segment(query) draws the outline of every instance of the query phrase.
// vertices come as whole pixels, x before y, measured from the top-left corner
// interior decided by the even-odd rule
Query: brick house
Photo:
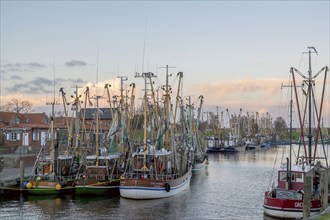
[[[100,132],[108,132],[111,126],[113,118],[112,117],[111,112],[109,108],[99,108],[99,128]],[[87,108],[85,114],[85,123],[87,130],[90,130],[95,129],[95,122],[96,118],[95,114],[96,112],[96,108]],[[80,113],[78,113],[82,116],[84,114],[84,110],[86,109],[81,109]],[[113,108],[113,112],[117,111],[115,110],[117,109]]]
[[[31,147],[31,149],[35,148],[39,149],[41,145],[46,145],[47,141],[49,138],[49,117],[44,113],[28,113],[4,112],[0,112],[0,123],[1,137],[1,141],[5,146],[10,147],[12,153],[15,151],[17,147],[22,146],[27,146]]]
[[[49,146],[50,138],[50,118],[44,113],[28,113],[4,112],[0,112],[0,133],[1,131],[0,142],[5,146],[10,147],[12,153],[20,146],[29,146],[29,148],[35,152],[39,150],[41,146]],[[58,141],[61,146],[67,145],[67,126],[65,117],[56,117],[54,120],[54,142]],[[112,116],[108,108],[100,108],[99,134],[107,135],[112,122]],[[87,135],[91,137],[91,141],[95,141],[94,133],[96,124],[95,121],[95,116],[96,108],[86,109],[85,116],[85,124]],[[74,119],[70,117],[68,119],[69,124],[74,124]],[[83,114],[82,109],[80,116]]]

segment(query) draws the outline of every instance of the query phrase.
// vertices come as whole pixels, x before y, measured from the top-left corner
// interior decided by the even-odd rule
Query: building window
[[[8,133],[7,136],[7,140],[14,141],[20,140],[20,134],[16,132],[10,132],[12,133]]]
[[[39,139],[39,133],[36,131],[34,131],[33,134],[33,141],[38,141]]]

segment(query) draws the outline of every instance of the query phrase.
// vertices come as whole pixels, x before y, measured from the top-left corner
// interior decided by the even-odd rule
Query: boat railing
[[[276,189],[275,194],[276,192],[276,198],[284,199],[297,200],[302,200],[303,196],[303,191],[301,190],[288,190]]]
[[[131,179],[131,178],[136,179],[143,179],[160,180],[168,180],[177,179],[179,176],[179,174],[157,174],[139,173],[127,173],[122,175],[122,178],[126,178]]]
[[[45,181],[52,180],[57,181],[59,182],[72,180],[76,179],[76,175],[67,176],[63,177],[65,176],[54,176],[56,177],[49,175],[42,175],[39,174],[35,175],[30,175],[24,179],[33,180],[43,181],[47,180]]]

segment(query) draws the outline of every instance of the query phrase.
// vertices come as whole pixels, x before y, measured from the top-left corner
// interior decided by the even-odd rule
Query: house
[[[49,138],[49,117],[44,113],[28,113],[4,112],[0,112],[0,128],[2,135],[0,140],[5,146],[10,147],[12,153],[20,146],[28,146],[32,148],[37,148],[39,149],[41,145],[46,145],[47,141]]]
[[[111,112],[109,108],[98,108],[99,112],[99,130],[105,132],[109,131],[110,128],[112,123],[113,118],[112,117]],[[95,114],[97,109],[95,108],[88,108],[84,109],[81,109],[80,113],[80,118],[83,118],[84,114],[85,116],[85,121],[86,129],[89,130],[95,129],[96,123],[96,114]],[[116,112],[116,109],[114,108],[112,109],[113,113]]]
[[[2,134],[0,141],[5,146],[10,147],[12,153],[20,146],[27,146],[36,153],[42,146],[49,146],[50,142],[50,125],[51,119],[44,113],[28,113],[4,112],[0,112],[0,130]],[[53,119],[54,137],[54,142],[58,142],[62,146],[67,146],[68,136],[68,126],[74,128],[74,118],[72,117],[64,118],[66,117],[57,117]],[[84,128],[87,135],[94,141],[96,125],[95,117],[96,108],[90,108],[86,110],[82,109],[79,114],[80,119],[79,134],[84,127],[80,127],[82,122],[82,116],[85,115],[85,126]],[[98,125],[99,131],[99,135],[106,135],[111,127],[112,120],[112,116],[109,108],[99,108],[99,121]]]

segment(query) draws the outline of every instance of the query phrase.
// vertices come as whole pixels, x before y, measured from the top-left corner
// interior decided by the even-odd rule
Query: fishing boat
[[[119,155],[112,155],[100,156],[96,157],[96,155],[86,156],[86,165],[83,170],[76,179],[74,183],[75,187],[75,194],[81,196],[104,196],[119,195],[119,181],[120,173],[119,175],[116,168],[117,166],[117,162],[120,157]]]
[[[123,154],[116,150],[115,135],[125,128],[125,110],[123,107],[123,93],[121,94],[120,107],[113,109],[111,105],[110,94],[108,88],[109,84],[104,87],[107,88],[112,120],[112,124],[106,139],[108,140],[108,147],[103,146],[99,146],[100,140],[99,136],[101,135],[100,128],[100,112],[102,112],[98,107],[98,103],[100,96],[96,96],[96,109],[94,109],[95,123],[95,140],[93,144],[95,147],[93,154],[89,155],[84,154],[84,160],[75,181],[75,194],[79,196],[114,196],[119,195],[119,188],[120,176],[122,173],[119,162]],[[87,87],[86,93],[87,99],[89,96]],[[119,122],[119,118],[122,118],[121,122]],[[123,89],[121,89],[122,93]]]
[[[174,196],[189,187],[192,173],[191,160],[188,147],[184,141],[187,137],[177,136],[173,134],[173,127],[170,123],[170,99],[169,95],[170,91],[170,87],[168,84],[168,66],[167,67],[166,80],[167,84],[163,87],[165,92],[164,112],[163,117],[158,116],[158,106],[152,94],[154,105],[153,112],[148,107],[147,88],[146,87],[143,101],[144,132],[143,144],[134,149],[128,161],[125,173],[122,175],[119,188],[121,197],[132,199],[156,199]],[[142,73],[145,83],[145,88],[153,75],[154,74],[150,73]],[[156,139],[151,139],[153,136],[151,131],[156,131]],[[153,94],[152,82],[151,84],[151,93]],[[148,116],[153,118],[148,121]],[[151,120],[155,123],[148,124]],[[154,130],[149,126],[155,126]]]
[[[181,117],[181,121],[183,120],[185,121],[181,122],[188,125],[182,127],[187,127],[188,139],[188,143],[187,141],[188,146],[191,150],[192,166],[192,170],[193,174],[196,174],[206,169],[208,164],[208,158],[206,154],[206,148],[205,144],[204,139],[201,133],[202,133],[199,129],[199,125],[202,106],[204,99],[202,95],[197,98],[201,101],[197,110],[197,117],[195,120],[194,107],[191,103],[191,99],[190,95],[187,99],[188,99],[187,111],[181,111],[181,115],[183,116],[186,112],[188,113],[187,117],[182,117]],[[189,119],[186,121],[183,119],[185,118]],[[181,109],[184,109],[182,105]]]
[[[23,182],[23,186],[22,187],[26,193],[34,195],[44,195],[59,194],[64,193],[66,194],[74,192],[74,177],[78,170],[79,164],[79,157],[72,155],[66,154],[62,155],[58,155],[55,160],[55,151],[58,145],[54,146],[53,139],[53,117],[51,117],[51,128],[50,135],[51,133],[50,154],[48,155],[42,155],[43,148],[41,148],[36,160],[35,164],[32,170],[33,173],[31,178]]]
[[[317,53],[314,47],[308,47],[309,63],[308,77],[292,67],[290,71],[292,76],[290,110],[290,153],[285,163],[283,163],[277,172],[277,185],[266,191],[264,195],[264,202],[263,207],[265,215],[281,218],[305,218],[319,213],[329,205],[330,199],[328,180],[329,173],[329,167],[326,152],[323,145],[322,157],[316,157],[318,144],[318,138],[322,139],[322,132],[320,132],[320,120],[322,116],[322,110],[324,98],[325,84],[328,70],[327,66],[323,67],[318,73],[312,76],[311,61],[311,53]],[[300,152],[300,145],[299,147],[297,157],[294,162],[292,159],[292,109],[293,99],[292,90],[294,90],[298,115],[303,143],[303,153]],[[307,92],[304,92],[307,99],[303,109],[307,109],[306,116],[301,117],[301,113],[297,90],[298,85],[295,78],[295,72],[304,77],[303,85],[307,87]],[[316,82],[315,78],[324,71],[324,79],[319,106],[317,109],[316,95],[314,88]],[[308,144],[305,143],[305,131],[304,124],[307,124],[307,132]],[[316,119],[315,127],[312,129],[312,119]],[[316,141],[312,142],[313,136]]]
[[[76,90],[76,94],[72,106],[76,113],[75,122],[75,135],[72,135],[72,131],[73,127],[69,125],[68,117],[66,109],[67,102],[63,88],[61,88],[60,91],[62,95],[68,134],[67,148],[64,152],[60,153],[58,138],[58,134],[54,133],[54,111],[55,99],[51,102],[52,106],[52,113],[49,132],[50,136],[49,150],[47,153],[43,146],[42,146],[36,159],[32,172],[32,178],[23,183],[23,189],[26,189],[27,194],[37,195],[66,194],[73,193],[75,188],[74,185],[75,185],[74,181],[80,165],[80,156],[78,152],[79,133],[79,129],[77,126],[79,118],[77,116],[80,101]],[[74,141],[75,145],[73,147],[72,145]]]

